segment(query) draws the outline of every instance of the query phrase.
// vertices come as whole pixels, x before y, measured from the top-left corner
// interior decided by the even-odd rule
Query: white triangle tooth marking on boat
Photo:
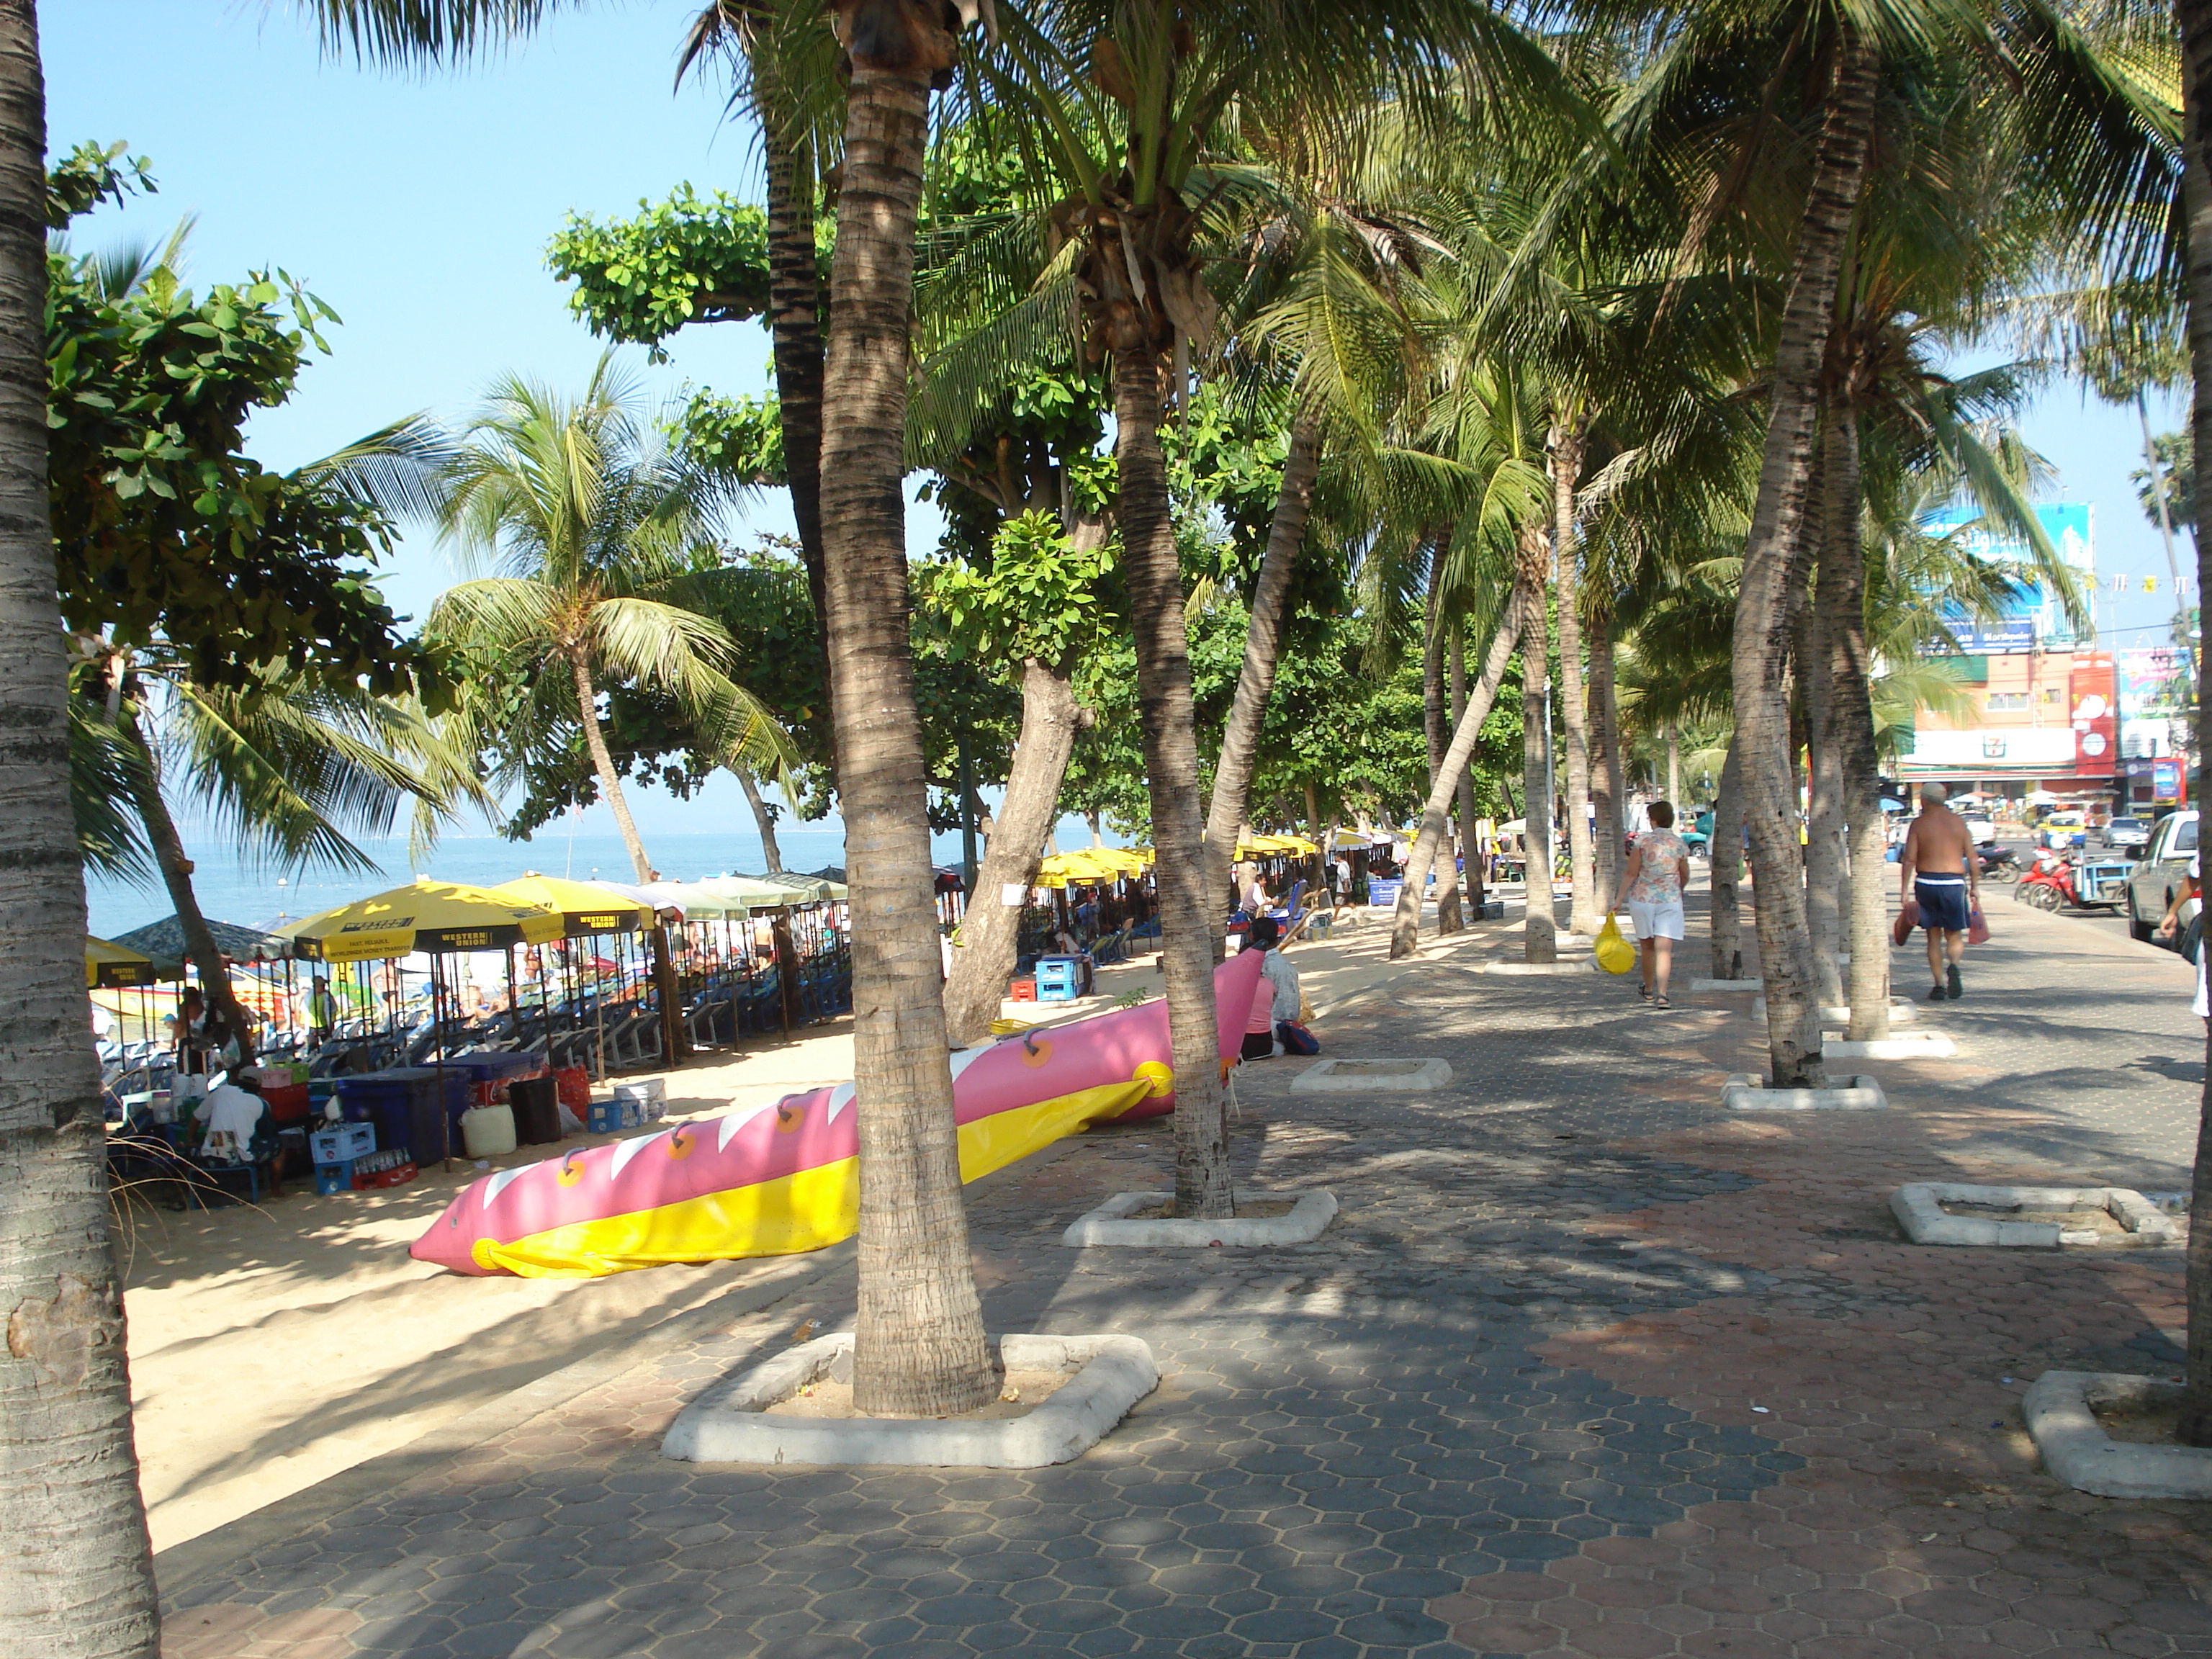
[[[951,1076],[956,1083],[966,1068],[994,1048],[997,1044],[987,1044],[953,1051],[950,1057]]]
[[[781,1103],[781,1099],[768,1102],[747,1109],[736,1110],[725,1115],[720,1119],[716,1150],[720,1152],[726,1149],[731,1141],[744,1127],[765,1114],[774,1112]]]
[[[826,1109],[825,1122],[833,1123],[842,1109],[855,1097],[855,1085],[850,1081],[839,1085],[830,1096]]]
[[[520,1177],[541,1166],[534,1163],[516,1166],[499,1171],[487,1178],[483,1201],[483,1207],[489,1207],[506,1188]]]
[[[618,1177],[625,1166],[651,1143],[665,1139],[668,1135],[665,1133],[635,1138],[616,1144],[611,1161],[609,1172],[611,1180]]]

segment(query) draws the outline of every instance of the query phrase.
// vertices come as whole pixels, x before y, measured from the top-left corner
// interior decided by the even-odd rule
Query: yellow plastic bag
[[[1638,950],[1621,933],[1613,915],[1608,914],[1595,939],[1592,951],[1599,967],[1615,975],[1626,974],[1637,965]]]

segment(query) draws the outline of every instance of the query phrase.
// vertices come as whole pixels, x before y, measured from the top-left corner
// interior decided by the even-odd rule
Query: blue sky
[[[671,93],[677,43],[696,0],[611,0],[554,18],[536,40],[465,68],[433,76],[391,74],[324,55],[287,0],[50,0],[41,8],[52,145],[121,139],[152,158],[161,193],[82,225],[80,244],[160,238],[179,215],[198,215],[187,275],[200,286],[265,265],[299,275],[345,319],[289,405],[257,421],[251,443],[268,465],[293,465],[416,409],[458,419],[495,374],[518,369],[562,387],[580,385],[600,351],[543,264],[544,245],[568,210],[619,215],[684,181],[757,200],[759,167],[748,131],[722,123],[720,88],[711,82]],[[2141,460],[2133,411],[2106,410],[2069,386],[2046,392],[2027,423],[2027,436],[2059,470],[2057,498],[2094,504],[2100,571],[2133,574],[2135,592],[2116,599],[2105,583],[2098,601],[2108,644],[2163,644],[2171,605],[2159,536],[2137,509],[2125,477]],[[737,393],[768,385],[766,335],[749,325],[686,330],[665,369],[629,356],[655,394],[672,396],[687,380]],[[405,544],[383,582],[397,608],[419,617],[453,571],[426,535]],[[664,799],[640,803],[647,820],[696,823],[698,810]],[[761,529],[789,529],[782,501],[765,498],[752,514]],[[914,521],[917,542],[934,538],[924,508]],[[2161,431],[2179,424],[2178,412],[2153,410]],[[733,786],[714,809],[743,811]],[[2155,598],[2139,592],[2144,574],[2160,578]]]

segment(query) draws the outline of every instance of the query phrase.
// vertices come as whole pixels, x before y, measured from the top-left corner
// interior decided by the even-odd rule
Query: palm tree
[[[469,557],[496,559],[505,574],[461,582],[438,598],[428,622],[430,635],[501,670],[494,682],[522,687],[523,719],[505,724],[500,738],[518,768],[555,712],[576,722],[641,883],[655,878],[599,721],[600,691],[615,681],[673,696],[699,726],[709,748],[751,769],[781,762],[786,745],[764,708],[726,678],[732,647],[726,630],[708,615],[714,578],[691,555],[705,532],[712,479],[689,466],[644,421],[610,357],[603,357],[582,397],[572,403],[520,376],[498,381],[441,480],[441,526]]]
[[[153,1659],[160,1643],[156,1595],[132,1441],[122,1305],[111,1237],[98,1068],[86,1020],[81,948],[87,919],[70,810],[69,678],[46,489],[46,228],[48,222],[44,93],[34,0],[0,0],[0,431],[6,434],[0,477],[0,786],[9,805],[0,825],[0,913],[11,933],[8,1091],[0,1109],[0,1164],[9,1173],[0,1211],[0,1304],[9,1310],[9,1360],[0,1367],[0,1513],[12,1554],[0,1601],[0,1650],[70,1659]]]
[[[1042,0],[1004,12],[1005,50],[982,62],[981,88],[1016,123],[1012,138],[1067,198],[1054,213],[1079,288],[1091,352],[1112,358],[1120,524],[1134,631],[1177,1095],[1177,1213],[1207,1218],[1233,1214],[1212,986],[1217,896],[1207,890],[1183,590],[1160,433],[1166,408],[1187,390],[1193,353],[1206,351],[1214,332],[1216,302],[1205,281],[1200,215],[1213,155],[1231,153],[1237,130],[1310,132],[1340,147],[1372,119],[1378,97],[1400,89],[1419,99],[1468,66],[1511,88],[1549,88],[1554,77],[1540,52],[1468,0],[1381,0],[1352,8],[1330,0],[1233,0],[1198,9],[1168,0]]]

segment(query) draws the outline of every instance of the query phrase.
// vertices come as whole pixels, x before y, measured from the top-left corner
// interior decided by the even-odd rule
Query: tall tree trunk
[[[1826,1083],[1809,956],[1782,671],[1788,653],[1789,572],[1813,468],[1820,366],[1830,329],[1841,266],[1865,171],[1878,76],[1878,61],[1849,21],[1838,25],[1839,52],[1826,105],[1777,346],[1768,432],[1741,580],[1732,656],[1732,688],[1755,885],[1755,915],[1765,994],[1771,1081],[1778,1086],[1820,1085]]]
[[[2194,390],[2191,418],[2192,453],[2198,483],[2195,507],[2197,591],[2201,598],[2212,580],[2212,0],[2178,0],[2177,9],[2183,44],[2183,198],[2186,230],[2185,291]],[[2208,1028],[2208,1062],[2195,1157],[2188,1250],[2186,1396],[2177,1437],[2185,1444],[2212,1447],[2212,1028]],[[2200,695],[2197,738],[2199,756],[2212,755],[2212,698]]]
[[[1585,937],[1595,934],[1604,918],[1599,908],[1595,851],[1591,824],[1592,771],[1583,666],[1580,599],[1580,548],[1576,526],[1576,500],[1584,451],[1582,430],[1570,423],[1553,428],[1551,450],[1556,572],[1554,579],[1559,612],[1560,702],[1566,757],[1566,805],[1571,890],[1570,930]]]
[[[980,902],[971,902],[963,918],[944,998],[949,1040],[960,1048],[987,1042],[1016,960],[1021,907],[1001,903],[1002,890],[1035,884],[1045,836],[1054,820],[1058,799],[1081,714],[1068,675],[1031,658],[1024,664],[1022,722],[994,835],[978,879]]]
[[[737,775],[756,822],[768,874],[782,874],[785,869],[776,835],[775,817],[768,804],[763,799],[756,781],[748,771],[739,770]]]
[[[1485,902],[1481,851],[1474,838],[1477,813],[1471,763],[1463,763],[1458,768],[1456,790],[1457,835],[1470,921],[1482,920]],[[1455,738],[1468,703],[1465,664],[1464,632],[1460,619],[1455,618],[1452,627],[1449,674],[1453,731]]]
[[[1681,781],[1680,741],[1678,724],[1670,721],[1666,729],[1666,756],[1668,800],[1678,807],[1680,804]]]
[[[1523,689],[1523,760],[1525,883],[1524,960],[1550,963],[1557,959],[1557,931],[1553,886],[1552,781],[1549,765],[1550,714],[1547,597],[1550,577],[1551,543],[1548,527],[1539,525],[1524,527],[1520,542],[1516,599],[1519,623]]]
[[[1847,1000],[1839,960],[1845,931],[1843,775],[1835,743],[1834,641],[1830,637],[1825,590],[1836,577],[1832,566],[1856,558],[1856,549],[1844,550],[1836,518],[1839,505],[1826,465],[1838,447],[1824,436],[1812,483],[1818,497],[1809,502],[1800,533],[1806,552],[1798,562],[1807,576],[1795,586],[1805,597],[1796,655],[1805,722],[1808,786],[1804,878],[1817,1002],[1823,1006],[1842,1006]],[[1832,402],[1826,407],[1830,421],[1838,417]]]
[[[1712,978],[1730,981],[1742,977],[1740,884],[1742,872],[1743,813],[1741,780],[1741,760],[1739,743],[1732,738],[1721,770],[1716,795],[1713,826],[1708,848]]]
[[[1248,817],[1249,791],[1269,699],[1279,668],[1280,636],[1291,580],[1304,542],[1321,450],[1321,430],[1317,416],[1301,408],[1291,426],[1278,498],[1250,610],[1246,645],[1237,684],[1224,727],[1206,826],[1206,891],[1218,894],[1228,884],[1237,830]]]
[[[1417,948],[1421,895],[1444,836],[1445,821],[1461,777],[1465,774],[1477,741],[1509,665],[1517,637],[1513,607],[1498,622],[1479,679],[1459,716],[1424,810],[1421,824],[1407,861],[1404,883],[1393,918],[1390,958],[1409,956]]]
[[[580,652],[569,657],[581,728],[603,794],[611,810],[631,859],[638,883],[649,883],[656,876],[633,819],[599,722],[597,708],[597,692],[588,665]]]
[[[1113,368],[1123,568],[1130,597],[1152,816],[1176,1096],[1176,1215],[1215,1219],[1234,1214],[1212,977],[1218,922],[1219,884],[1206,878],[1185,607],[1160,430],[1164,386],[1159,354],[1145,343],[1116,348]],[[1224,840],[1233,842],[1242,807],[1228,822]],[[1117,238],[1110,264],[1122,258]]]
[[[816,239],[816,163],[811,140],[791,132],[792,100],[785,96],[768,50],[754,54],[755,101],[766,170],[766,223],[769,272],[769,325],[788,488],[814,615],[817,648],[826,666],[829,659],[824,558],[820,497],[824,362],[818,253]]]
[[[47,511],[44,100],[33,0],[0,0],[0,909],[11,935],[9,989],[0,1017],[0,1304],[9,1339],[0,1356],[0,1505],[9,1559],[0,1573],[0,1653],[50,1659],[153,1659],[160,1644],[155,1587],[133,1446],[123,1310],[112,1245],[99,1073],[89,1030],[81,953],[87,915],[70,802],[66,663]]]
[[[1432,793],[1441,777],[1448,738],[1448,703],[1445,668],[1447,623],[1441,612],[1437,565],[1441,563],[1443,547],[1439,544],[1431,573],[1425,622],[1423,665],[1425,729],[1428,755],[1428,778]],[[1447,860],[1448,878],[1438,885],[1437,935],[1446,936],[1462,931],[1465,924],[1459,896],[1458,875],[1454,854],[1455,840],[1448,821],[1440,848]],[[1425,872],[1422,889],[1415,889],[1416,904],[1421,900],[1427,878]]]
[[[187,954],[198,973],[203,998],[238,1043],[241,1063],[252,1063],[257,1049],[246,1011],[238,1003],[232,988],[228,964],[199,908],[191,880],[194,866],[187,856],[161,791],[159,761],[142,729],[143,713],[135,698],[125,698],[118,722],[134,751],[127,770],[134,807],[146,828],[157,866],[184,935]]]
[[[1866,631],[1857,414],[1849,403],[1832,404],[1824,437],[1823,475],[1827,542],[1816,599],[1829,658],[1829,744],[1838,779],[1841,811],[1849,836],[1845,917],[1850,950],[1848,1040],[1866,1041],[1888,1037],[1891,948],[1887,929],[1885,824],[1880,807],[1879,761],[1870,696],[1871,655]]]
[[[1586,643],[1589,650],[1592,790],[1595,822],[1595,859],[1599,891],[1615,896],[1625,858],[1625,793],[1613,649],[1609,608],[1601,604],[1590,619]]]
[[[936,1417],[981,1405],[994,1392],[961,1188],[926,805],[926,772],[910,649],[902,480],[915,228],[927,131],[928,67],[881,66],[855,52],[848,91],[824,407],[822,499],[832,693],[847,847],[854,973],[854,1044],[861,1173],[854,1401],[862,1413]]]

